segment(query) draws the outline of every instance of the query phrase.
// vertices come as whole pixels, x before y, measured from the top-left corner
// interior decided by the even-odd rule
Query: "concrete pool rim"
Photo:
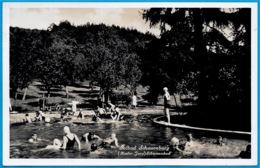
[[[251,132],[238,131],[228,130],[215,129],[209,128],[196,127],[192,126],[177,124],[169,123],[162,121],[160,121],[158,120],[164,118],[164,116],[158,116],[160,117],[156,117],[152,120],[153,122],[153,123],[164,126],[179,128],[194,130],[206,131],[215,132],[227,133],[238,134],[247,135],[251,135]]]

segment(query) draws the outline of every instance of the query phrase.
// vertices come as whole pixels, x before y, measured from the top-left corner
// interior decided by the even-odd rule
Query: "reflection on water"
[[[76,133],[80,138],[84,133],[93,132],[103,138],[108,137],[112,132],[116,133],[120,145],[137,146],[137,149],[140,145],[147,146],[168,146],[171,138],[174,136],[181,140],[185,138],[186,131],[175,128],[156,126],[149,122],[142,122],[134,121],[132,122],[108,123],[93,123],[85,125],[79,125],[68,123],[58,124],[60,123],[50,124],[35,123],[18,126],[11,126],[10,131],[10,158],[142,158],[146,157],[153,158],[178,158],[182,157],[195,158],[233,158],[240,153],[241,150],[245,150],[246,145],[250,142],[248,140],[228,139],[228,145],[224,146],[220,146],[210,143],[205,143],[191,155],[187,156],[174,155],[168,156],[148,155],[150,156],[119,155],[120,150],[116,149],[100,149],[94,152],[90,152],[88,145],[82,143],[82,149],[80,152],[76,150],[68,150],[64,151],[60,150],[50,150],[44,149],[47,145],[51,145],[54,138],[62,139],[63,135],[63,126],[68,125],[73,133]],[[206,137],[206,142],[210,142],[214,141],[216,136],[211,136],[204,133],[193,133],[194,137],[198,142],[201,137]],[[27,140],[33,133],[37,133],[39,138],[47,139],[49,141],[39,141],[36,143],[28,143]]]

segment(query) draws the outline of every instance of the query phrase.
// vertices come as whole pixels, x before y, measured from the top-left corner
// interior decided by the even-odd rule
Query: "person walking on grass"
[[[169,111],[170,105],[170,95],[168,91],[168,88],[166,87],[163,88],[164,94],[164,110],[165,116],[167,120],[166,120],[169,124],[170,122],[170,115]]]

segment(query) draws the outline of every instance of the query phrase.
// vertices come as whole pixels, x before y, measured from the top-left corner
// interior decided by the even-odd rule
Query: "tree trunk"
[[[177,108],[178,107],[180,106],[178,105],[176,97],[174,93],[173,92],[173,97]]]
[[[203,38],[203,21],[201,9],[197,8],[193,10],[194,14],[194,23],[195,47],[194,49],[196,57],[197,63],[197,68],[200,73],[199,76],[198,96],[198,106],[201,114],[204,114],[207,109],[208,103],[208,92],[209,88],[208,87],[207,68],[208,59],[207,55],[206,44]]]
[[[104,93],[104,102],[107,103],[108,103],[109,99],[109,91],[106,90]]]
[[[45,109],[45,105],[46,101],[45,97],[45,93],[44,92],[42,97],[43,99],[42,105],[43,111]]]
[[[93,82],[91,80],[89,83],[89,88],[90,86],[92,93],[93,91]]]
[[[180,109],[178,104],[177,101],[175,94],[173,92],[173,96],[176,106],[176,110],[178,113],[179,115],[180,113]]]
[[[17,90],[15,93],[15,100],[17,100],[18,94]]]
[[[66,96],[67,99],[69,96],[68,86],[65,86]]]
[[[27,86],[24,90],[24,92],[22,100],[25,100],[27,92],[27,88],[28,90]]]
[[[50,88],[48,88],[47,93],[47,97],[50,98]]]

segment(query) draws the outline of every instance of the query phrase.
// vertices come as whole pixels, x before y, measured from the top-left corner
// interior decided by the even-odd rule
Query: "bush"
[[[113,104],[118,105],[120,104],[128,106],[131,104],[132,99],[130,93],[117,93],[113,92],[110,96],[110,99]]]

